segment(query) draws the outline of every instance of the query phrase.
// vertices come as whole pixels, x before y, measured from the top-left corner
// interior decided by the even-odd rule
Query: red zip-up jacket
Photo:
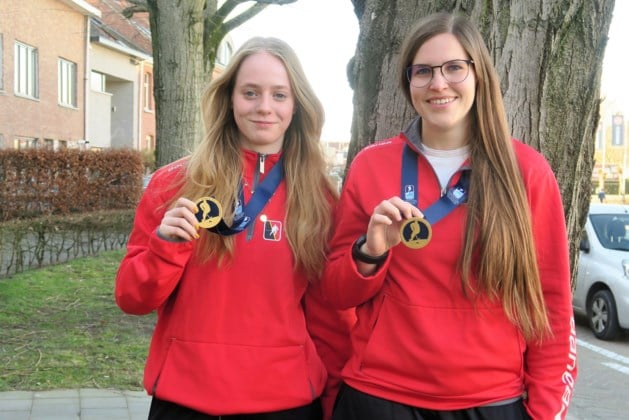
[[[554,337],[539,344],[526,342],[520,332],[507,318],[500,302],[483,298],[473,301],[464,296],[458,269],[466,220],[466,206],[462,205],[432,226],[432,240],[422,249],[412,249],[400,244],[391,249],[387,259],[371,277],[359,274],[351,255],[351,247],[360,235],[365,233],[373,210],[381,201],[400,194],[402,153],[405,145],[419,142],[415,125],[397,137],[379,142],[362,150],[353,161],[345,182],[336,219],[329,261],[323,280],[324,295],[336,306],[342,308],[356,306],[357,323],[352,333],[353,354],[343,371],[344,380],[352,387],[372,395],[413,406],[437,410],[455,410],[491,404],[526,395],[525,407],[533,419],[565,418],[576,376],[576,333],[572,314],[568,246],[562,202],[554,174],[543,156],[530,147],[514,140],[513,145],[520,167],[531,211],[535,244],[544,297]],[[418,157],[419,189],[419,209],[425,209],[439,198],[441,193],[438,180],[429,162],[420,152]],[[455,185],[461,172],[453,176],[450,185]]]
[[[216,259],[202,264],[195,256],[195,241],[175,242],[162,239],[156,232],[171,199],[178,192],[170,186],[185,173],[184,163],[180,161],[162,168],[155,173],[138,206],[127,254],[122,261],[116,278],[115,297],[120,308],[127,313],[141,315],[157,310],[158,316],[144,373],[144,386],[149,394],[212,415],[277,411],[307,405],[321,395],[326,419],[329,418],[340,381],[340,371],[349,354],[349,329],[354,320],[353,310],[339,311],[331,309],[323,302],[318,286],[310,284],[303,273],[294,271],[294,258],[285,233],[286,189],[284,180],[262,211],[261,216],[252,222],[252,231],[246,230],[236,235],[234,259],[219,268]],[[245,203],[249,201],[256,164],[263,163],[267,174],[280,155],[263,155],[244,150]]]

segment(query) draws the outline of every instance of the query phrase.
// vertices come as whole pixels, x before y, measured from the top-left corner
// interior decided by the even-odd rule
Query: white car
[[[577,278],[572,302],[575,313],[587,316],[590,327],[597,338],[604,340],[613,340],[621,329],[629,329],[629,205],[613,204],[591,204],[581,241]]]

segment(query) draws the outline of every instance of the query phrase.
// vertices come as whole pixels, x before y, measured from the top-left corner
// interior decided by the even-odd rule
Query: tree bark
[[[604,53],[615,0],[553,0],[512,2],[508,0],[481,1],[477,0],[449,1],[441,0],[392,2],[388,0],[352,0],[360,29],[356,53],[348,66],[348,77],[354,90],[354,112],[348,162],[365,146],[377,140],[393,136],[406,126],[415,112],[405,100],[397,84],[396,68],[399,49],[407,31],[422,16],[441,10],[463,13],[471,17],[483,34],[501,79],[503,93],[512,135],[542,152],[555,172],[562,194],[569,236],[573,282],[576,274],[579,239],[587,212],[591,190],[595,132],[598,124],[600,81]]]
[[[154,62],[154,92],[156,107],[156,127],[157,131],[156,154],[157,165],[161,166],[187,155],[201,132],[201,121],[199,107],[202,90],[207,78],[203,64],[203,8],[206,0],[148,0]]]

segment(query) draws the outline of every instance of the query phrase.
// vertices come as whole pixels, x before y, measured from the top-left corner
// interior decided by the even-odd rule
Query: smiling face
[[[291,122],[295,107],[295,100],[286,68],[280,59],[266,52],[259,52],[245,58],[239,69],[232,95],[232,101],[234,118],[239,131],[241,145],[245,148],[266,154],[271,153],[278,153],[282,148],[285,133]]]
[[[422,140],[427,146],[437,149],[452,149],[464,146],[469,138],[472,116],[470,111],[474,103],[476,83],[473,64],[471,64],[467,78],[460,83],[448,83],[439,68],[434,68],[432,80],[425,86],[418,88],[410,84],[410,96],[415,109],[422,119]],[[417,51],[412,62],[413,65],[440,66],[444,63],[453,60],[467,60],[471,59],[455,36],[449,33],[442,33],[431,38],[423,44]]]

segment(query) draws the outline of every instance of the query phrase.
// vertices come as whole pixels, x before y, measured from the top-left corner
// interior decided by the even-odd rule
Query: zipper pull
[[[264,154],[259,154],[259,173],[264,174],[265,172],[265,161],[266,155]]]

